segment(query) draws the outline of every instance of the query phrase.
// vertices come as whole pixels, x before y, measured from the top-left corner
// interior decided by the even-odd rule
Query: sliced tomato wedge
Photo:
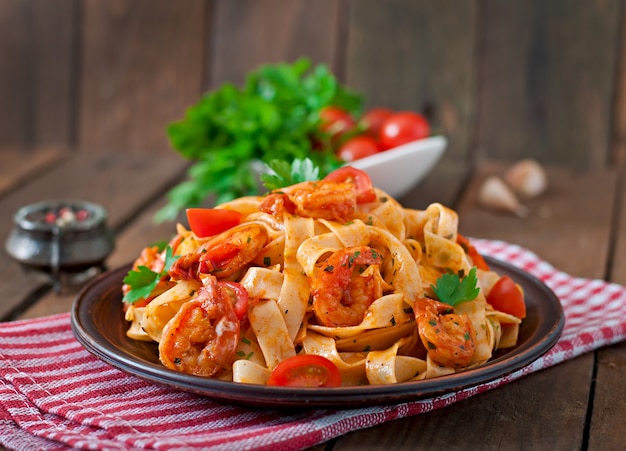
[[[457,242],[465,251],[471,259],[473,263],[478,269],[485,270],[490,270],[489,266],[481,254],[479,254],[474,245],[467,238],[460,234],[457,234]]]
[[[247,314],[249,296],[247,291],[240,283],[229,281],[219,281],[218,286],[222,290],[226,290],[227,295],[232,299],[236,315],[241,321]]]
[[[349,166],[345,166],[335,170],[327,175],[324,179],[336,182],[346,182],[353,183],[357,192],[357,203],[368,203],[376,200],[376,194],[373,188],[372,182],[369,176],[365,171]]]
[[[202,238],[212,236],[225,231],[241,223],[243,215],[237,211],[228,209],[210,208],[190,208],[186,210],[187,218],[191,229],[197,237]]]
[[[267,382],[267,385],[275,386],[298,387],[339,387],[341,384],[341,376],[338,368],[333,362],[323,356],[306,354],[308,355],[298,355],[284,360],[277,365],[272,372]]]
[[[526,317],[526,306],[524,301],[524,297],[522,289],[516,285],[514,281],[508,276],[504,275],[496,282],[489,292],[486,299],[489,304],[495,308],[495,309],[522,319]]]

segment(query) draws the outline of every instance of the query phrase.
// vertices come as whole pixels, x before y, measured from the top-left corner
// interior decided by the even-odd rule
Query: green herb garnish
[[[181,256],[175,256],[171,247],[169,245],[166,249],[165,263],[162,271],[158,273],[143,265],[134,270],[129,271],[123,281],[131,287],[131,290],[124,296],[123,301],[129,304],[132,304],[139,300],[148,298],[163,276],[165,276],[173,263]]]
[[[450,305],[455,306],[461,303],[475,299],[479,293],[479,289],[477,285],[478,280],[476,274],[476,269],[474,266],[466,276],[462,278],[457,274],[451,273],[444,274],[437,279],[436,284],[431,286],[439,301]]]
[[[309,181],[314,181],[319,180],[320,168],[309,158],[303,159],[295,159],[290,165],[288,161],[274,159],[266,165],[274,173],[268,174],[262,174],[261,179],[265,187],[269,190],[275,190],[298,183]]]
[[[268,164],[273,160],[291,161],[309,158],[320,168],[321,178],[342,164],[333,151],[330,134],[320,131],[320,111],[327,105],[339,106],[357,116],[362,110],[362,98],[341,86],[325,64],[313,67],[308,59],[301,59],[292,64],[265,65],[249,73],[242,88],[228,82],[213,92],[207,93],[186,111],[185,118],[167,126],[167,134],[172,147],[185,158],[194,161],[188,172],[188,179],[175,187],[168,194],[168,204],[154,216],[157,221],[174,220],[182,209],[201,205],[210,195],[215,195],[216,205],[245,195],[259,194],[260,188],[252,167],[260,162]]]

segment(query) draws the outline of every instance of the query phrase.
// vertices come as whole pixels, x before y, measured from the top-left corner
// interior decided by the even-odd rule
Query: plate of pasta
[[[434,396],[483,383],[526,366],[546,352],[557,342],[564,324],[563,310],[556,295],[538,279],[507,263],[481,256],[468,239],[458,232],[458,213],[436,202],[421,210],[407,208],[373,185],[365,172],[345,166],[320,181],[303,182],[259,196],[241,198],[211,209],[188,210],[189,227],[179,224],[167,246],[147,246],[133,263],[99,276],[78,294],[72,312],[72,327],[77,338],[90,353],[115,367],[147,380],[233,404],[274,408],[349,407],[402,402]]]

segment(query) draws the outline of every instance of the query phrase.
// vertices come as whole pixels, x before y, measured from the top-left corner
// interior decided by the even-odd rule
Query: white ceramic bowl
[[[368,157],[352,161],[349,165],[366,171],[372,180],[374,186],[384,191],[392,197],[397,198],[406,194],[424,178],[441,157],[447,145],[447,139],[441,135],[428,138],[408,143]]]

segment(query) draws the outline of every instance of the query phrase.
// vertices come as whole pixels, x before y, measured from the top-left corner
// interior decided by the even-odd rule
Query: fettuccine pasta
[[[458,213],[436,202],[421,210],[405,208],[384,192],[374,188],[371,197],[363,201],[355,184],[348,180],[340,181],[327,180],[298,184],[264,196],[240,198],[216,208],[238,212],[241,218],[235,226],[203,238],[179,224],[169,248],[177,258],[150,294],[137,302],[125,304],[129,338],[158,342],[159,358],[168,369],[242,383],[265,384],[278,364],[297,355],[325,356],[339,370],[342,385],[389,384],[431,378],[472,368],[487,362],[497,349],[515,346],[521,317],[494,308],[487,300],[490,290],[500,279],[458,232]],[[456,274],[461,282],[471,273],[477,275],[477,295],[452,306],[438,297],[436,286],[444,275]],[[167,252],[147,247],[134,265],[134,271],[143,266],[161,272]]]

